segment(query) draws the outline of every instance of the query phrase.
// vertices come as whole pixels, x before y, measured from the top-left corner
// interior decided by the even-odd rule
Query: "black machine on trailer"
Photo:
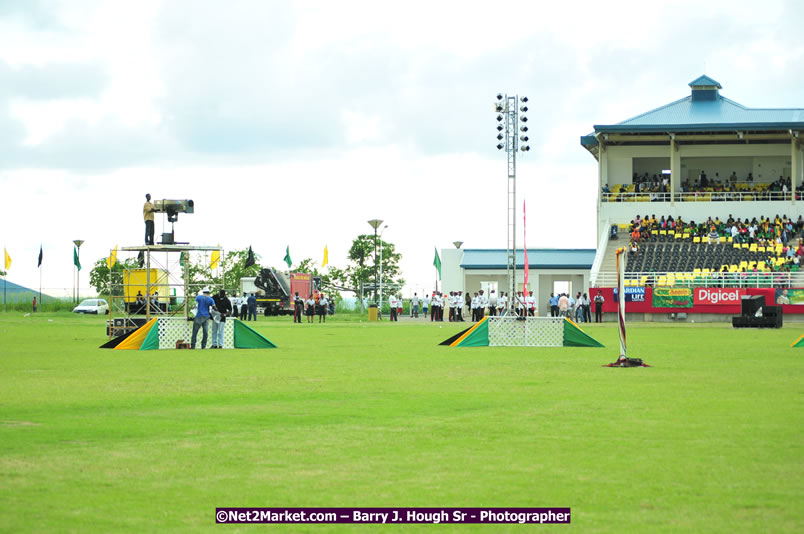
[[[256,294],[258,312],[262,312],[265,316],[278,315],[293,315],[292,296],[297,290],[303,299],[320,288],[320,278],[300,273],[292,273],[290,280],[286,275],[271,268],[262,268],[253,283],[260,291]]]

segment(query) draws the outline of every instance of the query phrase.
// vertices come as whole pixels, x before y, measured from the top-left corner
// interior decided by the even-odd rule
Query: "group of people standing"
[[[591,308],[592,302],[588,297],[587,293],[577,292],[575,298],[566,293],[553,294],[552,292],[549,300],[550,312],[550,317],[566,317],[573,318],[577,322],[591,322]],[[600,290],[594,299],[595,309],[595,322],[602,322],[602,312],[603,304],[605,300]]]
[[[307,299],[302,298],[297,290],[295,293],[293,302],[294,308],[294,323],[302,323],[302,314],[306,317],[308,323],[313,323],[316,315],[319,317],[319,323],[326,322],[326,316],[334,312],[334,307],[335,303],[334,299],[330,299],[323,293],[317,292],[313,294],[309,294]]]
[[[257,300],[254,293],[248,295],[245,291],[242,296],[238,297],[238,296],[233,297],[231,304],[234,317],[239,317],[241,321],[250,320],[256,321],[257,315]]]

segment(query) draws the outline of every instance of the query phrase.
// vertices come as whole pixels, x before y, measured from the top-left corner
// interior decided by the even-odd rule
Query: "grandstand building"
[[[705,75],[689,83],[691,94],[681,99],[613,125],[594,125],[594,133],[581,137],[581,143],[598,161],[599,198],[598,209],[598,227],[601,232],[610,222],[631,221],[636,214],[681,215],[687,220],[699,220],[717,216],[724,220],[730,214],[739,217],[802,213],[801,198],[804,158],[801,136],[804,131],[804,109],[747,108],[721,95],[722,85]],[[786,191],[775,190],[774,184],[780,179],[791,182]],[[660,184],[659,189],[653,187],[654,180]],[[667,179],[667,190],[660,185]]]
[[[653,320],[677,316],[678,308],[652,307],[648,301],[655,289],[678,288],[673,295],[681,295],[687,287],[691,316],[720,320],[739,308],[739,300],[726,307],[708,303],[693,288],[736,288],[734,295],[763,294],[772,305],[782,287],[801,295],[801,305],[785,305],[785,312],[804,318],[804,275],[787,254],[804,235],[800,225],[780,236],[778,220],[797,221],[804,213],[804,109],[748,108],[721,95],[721,84],[705,75],[689,83],[690,95],[616,124],[594,126],[594,132],[581,137],[581,145],[598,161],[598,245],[596,250],[529,250],[530,282],[543,316],[549,294],[559,287],[596,294],[598,288],[606,290],[608,312],[614,312],[612,288],[616,285],[615,249],[629,246],[635,218],[671,218],[687,223],[684,228],[653,228],[648,238],[643,234],[633,252],[628,254],[626,286],[633,286],[634,301],[644,300],[626,311],[640,311],[638,319]],[[491,287],[506,290],[505,250],[443,249],[445,291],[461,289],[470,293]],[[762,222],[762,218],[771,219],[763,232],[761,223],[755,235],[732,235],[728,219]],[[517,251],[517,283],[523,282],[523,251]]]

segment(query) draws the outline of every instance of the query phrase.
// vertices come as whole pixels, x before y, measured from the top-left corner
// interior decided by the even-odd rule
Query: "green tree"
[[[404,284],[404,280],[400,275],[399,262],[402,254],[396,252],[395,247],[392,243],[384,241],[377,237],[377,268],[375,280],[375,260],[374,256],[375,244],[375,234],[361,234],[354,239],[348,254],[349,263],[345,269],[330,266],[329,273],[330,286],[340,291],[352,292],[359,297],[361,309],[364,289],[369,289],[376,299],[379,288],[379,280],[380,250],[382,250],[382,282],[384,286],[397,287]]]
[[[255,264],[246,268],[245,263],[248,256],[248,249],[232,250],[226,252],[221,262],[221,268],[223,272],[223,280],[221,280],[220,271],[216,269],[214,273],[210,268],[210,261],[209,254],[198,254],[190,260],[188,268],[188,277],[193,290],[203,286],[216,287],[222,287],[232,294],[239,293],[240,279],[246,277],[256,277],[262,267],[259,263],[261,257],[255,253]]]
[[[99,295],[123,296],[123,271],[129,269],[134,269],[139,267],[137,260],[133,258],[122,261],[124,262],[117,261],[112,268],[111,279],[107,262],[107,257],[102,257],[96,261],[93,268],[90,272],[90,285],[95,288]]]
[[[248,254],[248,248],[241,250],[234,250],[227,252],[222,264],[224,271],[224,288],[231,294],[235,294],[239,293],[240,285],[240,279],[246,277],[256,277],[262,268],[259,262],[261,258],[258,254],[254,254],[256,263],[246,268],[245,265]]]

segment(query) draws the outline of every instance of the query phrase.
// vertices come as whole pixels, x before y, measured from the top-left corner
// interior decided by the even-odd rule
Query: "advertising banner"
[[[776,305],[804,305],[804,289],[799,288],[795,289],[775,289],[776,296],[775,301]]]
[[[693,308],[693,290],[689,288],[658,287],[653,289],[652,307],[657,308]]]
[[[625,302],[645,302],[645,287],[625,287]],[[613,290],[615,300],[618,299],[618,289],[615,287]]]
[[[694,305],[717,305],[721,306],[732,305],[739,305],[744,291],[737,288],[694,288]]]

